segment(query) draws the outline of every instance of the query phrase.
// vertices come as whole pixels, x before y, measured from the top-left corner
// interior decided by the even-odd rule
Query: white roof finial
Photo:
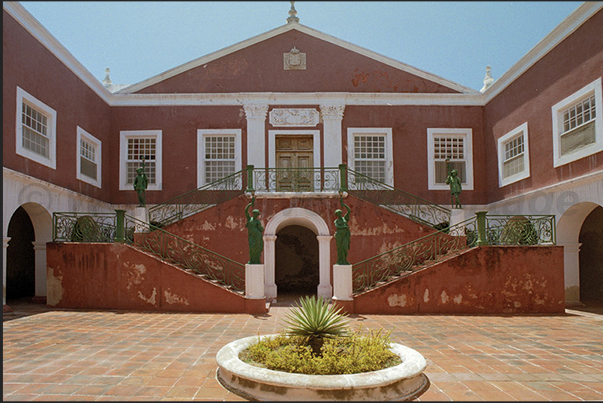
[[[110,69],[108,66],[105,70],[105,77],[102,81],[103,85],[107,88],[109,88],[112,84],[110,77]]]
[[[486,68],[486,75],[483,81],[484,85],[480,91],[482,93],[483,93],[493,84],[494,80],[492,77],[491,72],[491,66],[488,65]]]
[[[290,1],[291,5],[291,8],[288,14],[289,14],[289,18],[288,16],[287,21],[288,23],[299,22],[299,18],[295,15],[297,15],[297,11],[295,9],[294,5],[295,1]]]

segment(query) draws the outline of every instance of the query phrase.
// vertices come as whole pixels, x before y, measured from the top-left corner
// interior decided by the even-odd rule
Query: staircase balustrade
[[[149,222],[158,227],[163,227],[204,210],[210,207],[227,201],[235,198],[244,193],[243,188],[244,175],[247,170],[242,170],[188,192],[162,203],[156,205],[149,208]]]

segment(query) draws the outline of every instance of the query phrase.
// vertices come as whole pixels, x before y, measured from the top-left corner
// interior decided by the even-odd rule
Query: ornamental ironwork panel
[[[175,222],[204,210],[208,208],[235,198],[243,193],[243,180],[246,170],[242,170],[188,192],[162,203],[149,208],[149,222],[158,227],[162,227]]]
[[[256,191],[267,192],[318,192],[331,191],[336,192],[340,190],[339,172],[339,168],[313,168],[257,168],[253,169],[253,182]]]
[[[116,221],[116,213],[68,212],[57,212],[53,214],[53,242],[113,242],[115,237]]]
[[[551,215],[486,215],[486,240],[489,245],[528,245],[551,244],[556,244],[555,216]]]
[[[355,171],[348,168],[347,183],[347,191],[355,196],[371,203],[382,207],[399,214],[419,223],[433,227],[437,229],[447,226],[450,221],[450,210],[441,206],[400,190]]]
[[[391,282],[428,264],[434,263],[468,248],[474,247],[477,240],[477,222],[475,216],[450,228],[446,228],[361,262],[353,265],[352,272],[353,293],[358,294]]]
[[[156,256],[165,261],[202,276],[212,282],[226,287],[236,292],[243,293],[245,289],[245,265],[223,256],[184,239],[155,226],[147,224],[126,214],[126,236],[127,242]]]

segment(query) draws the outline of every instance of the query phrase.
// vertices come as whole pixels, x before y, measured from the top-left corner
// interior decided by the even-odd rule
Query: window
[[[56,111],[40,101],[19,87],[17,87],[16,152],[17,154],[37,162],[56,170]]]
[[[96,138],[78,126],[77,129],[77,144],[78,154],[76,162],[76,176],[78,179],[91,184],[97,187],[101,188],[101,142]]]
[[[348,164],[350,169],[376,180],[393,186],[393,161],[392,138],[392,128],[348,128]]]
[[[241,154],[241,129],[225,129],[205,130],[201,129],[197,131],[198,137],[198,185],[199,187],[232,174],[242,169]]]
[[[431,128],[427,130],[428,136],[428,189],[433,190],[448,190],[451,188],[445,183],[448,175],[448,171],[454,169],[458,171],[462,184],[463,190],[473,190],[472,147],[472,129]]]
[[[554,163],[555,167],[569,163],[603,150],[603,130],[601,78],[600,78],[558,103],[552,107],[553,125],[553,141]]]
[[[498,139],[499,187],[507,185],[529,177],[530,173],[528,147],[528,137],[527,122]]]
[[[161,181],[162,175],[162,133],[159,129],[149,131],[121,131],[120,148],[121,157],[120,162],[120,190],[133,190],[133,185],[136,175],[136,169],[142,166],[142,160],[144,157],[145,168],[145,172],[149,180],[147,190],[162,190],[162,185]]]

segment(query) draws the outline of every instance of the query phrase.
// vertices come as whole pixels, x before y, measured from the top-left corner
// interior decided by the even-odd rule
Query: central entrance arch
[[[319,264],[319,283],[317,289],[317,296],[329,299],[332,297],[332,288],[330,282],[331,273],[330,254],[330,242],[332,238],[326,223],[317,213],[303,208],[287,208],[277,214],[267,223],[264,234],[265,295],[268,301],[276,301],[277,295],[277,286],[275,282],[275,245],[277,237],[277,233],[283,228],[294,225],[304,227],[308,229],[314,233],[318,242]]]

